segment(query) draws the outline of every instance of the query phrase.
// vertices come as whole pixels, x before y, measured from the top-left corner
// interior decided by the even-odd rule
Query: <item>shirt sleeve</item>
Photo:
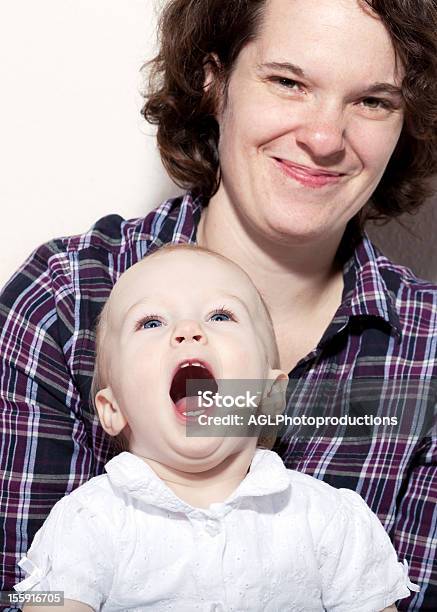
[[[37,533],[27,554],[19,562],[19,566],[29,575],[13,587],[17,592],[38,590],[47,591],[63,591],[65,598],[79,601],[90,606],[95,610],[99,609],[108,596],[111,588],[114,570],[111,562],[114,558],[113,541],[100,516],[73,497],[66,496],[55,505],[42,527]]]
[[[0,423],[2,439],[0,451],[0,513],[2,517],[2,531],[0,555],[0,590],[9,590],[23,576],[17,564],[54,504],[95,473],[96,456],[91,447],[90,423],[83,417],[84,405],[68,361],[72,336],[78,311],[69,258],[61,238],[38,247],[4,287],[0,297]],[[85,328],[79,332],[85,336],[87,332]]]
[[[398,501],[394,531],[394,544],[398,553],[409,560],[412,575],[419,584],[424,583],[419,596],[414,597],[413,601],[402,601],[398,607],[400,611],[411,609],[432,610],[437,609],[437,550],[435,534],[437,515],[437,507],[436,503],[437,495],[437,440],[434,434],[421,441],[414,458],[414,466],[410,471],[406,487],[402,496]]]
[[[339,489],[340,503],[325,530],[318,548],[320,569],[322,580],[322,597],[324,608],[331,612],[379,612],[393,604],[398,600],[409,596],[410,590],[419,591],[418,587],[409,581],[407,563],[398,562],[396,553],[380,521],[357,493],[346,489]]]

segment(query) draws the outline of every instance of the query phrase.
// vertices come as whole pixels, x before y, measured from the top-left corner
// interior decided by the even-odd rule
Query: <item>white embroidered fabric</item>
[[[280,457],[271,451],[258,449],[245,479],[225,502],[212,504],[208,509],[195,508],[181,500],[163,483],[143,460],[127,452],[114,457],[105,467],[107,474],[95,477],[58,502],[37,534],[27,554],[19,563],[28,576],[15,586],[15,590],[62,590],[66,598],[80,601],[105,612],[139,611],[208,612],[378,612],[419,589],[408,578],[408,564],[399,563],[390,541],[379,520],[355,492],[345,489],[337,490],[310,476],[286,469]]]

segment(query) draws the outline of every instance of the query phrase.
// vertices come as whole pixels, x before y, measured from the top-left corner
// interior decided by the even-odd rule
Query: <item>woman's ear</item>
[[[109,435],[116,436],[123,430],[127,423],[127,422],[120,408],[110,387],[107,387],[98,391],[95,397],[95,404],[102,427]]]
[[[215,53],[209,53],[205,58],[203,62],[204,72],[204,89],[206,90],[213,85],[217,76],[221,71],[221,63],[217,54]]]
[[[203,63],[204,75],[203,89],[206,95],[213,101],[214,109],[214,115],[217,121],[222,112],[224,101],[224,90],[225,90],[222,71],[222,65],[218,56],[216,53],[210,53],[205,58]]]

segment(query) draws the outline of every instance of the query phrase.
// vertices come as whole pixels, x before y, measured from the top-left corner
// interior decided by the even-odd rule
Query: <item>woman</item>
[[[389,217],[418,208],[428,193],[425,181],[436,169],[437,6],[435,0],[408,1],[306,0],[172,0],[163,13],[161,51],[155,62],[151,89],[144,108],[145,118],[158,124],[158,142],[163,160],[172,177],[190,190],[184,197],[167,201],[145,218],[127,222],[116,216],[103,217],[87,234],[49,243],[39,248],[9,283],[2,297],[2,392],[7,435],[1,449],[6,520],[4,590],[22,578],[15,565],[52,506],[61,497],[100,471],[112,452],[92,415],[88,400],[94,353],[93,324],[116,279],[125,269],[166,242],[196,242],[231,257],[249,273],[270,308],[279,345],[282,368],[290,371],[289,413],[302,414],[326,396],[326,382],[350,393],[351,381],[370,381],[376,400],[369,406],[380,414],[395,408],[401,390],[395,385],[424,385],[422,395],[432,402],[432,380],[436,373],[437,289],[379,255],[361,230],[366,217]],[[425,411],[414,405],[413,429],[399,429],[393,439],[341,428],[308,438],[308,431],[285,431],[277,448],[288,467],[297,468],[336,485],[357,490],[379,516],[393,540],[398,556],[410,563],[410,578],[422,588],[399,609],[428,610],[437,608],[435,554],[432,541],[435,519],[435,441],[429,434]],[[328,397],[325,414],[336,407]],[[402,401],[402,417],[409,405]]]

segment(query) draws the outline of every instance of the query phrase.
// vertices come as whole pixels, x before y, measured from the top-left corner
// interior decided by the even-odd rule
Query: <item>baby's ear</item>
[[[261,405],[261,414],[277,415],[282,414],[286,406],[286,392],[288,384],[288,376],[282,371],[277,369],[275,370],[270,370],[269,376],[269,380]]]
[[[118,405],[114,395],[110,387],[107,387],[98,391],[95,397],[95,404],[102,427],[109,435],[116,436],[123,430],[127,423],[127,422],[123,414]]]

